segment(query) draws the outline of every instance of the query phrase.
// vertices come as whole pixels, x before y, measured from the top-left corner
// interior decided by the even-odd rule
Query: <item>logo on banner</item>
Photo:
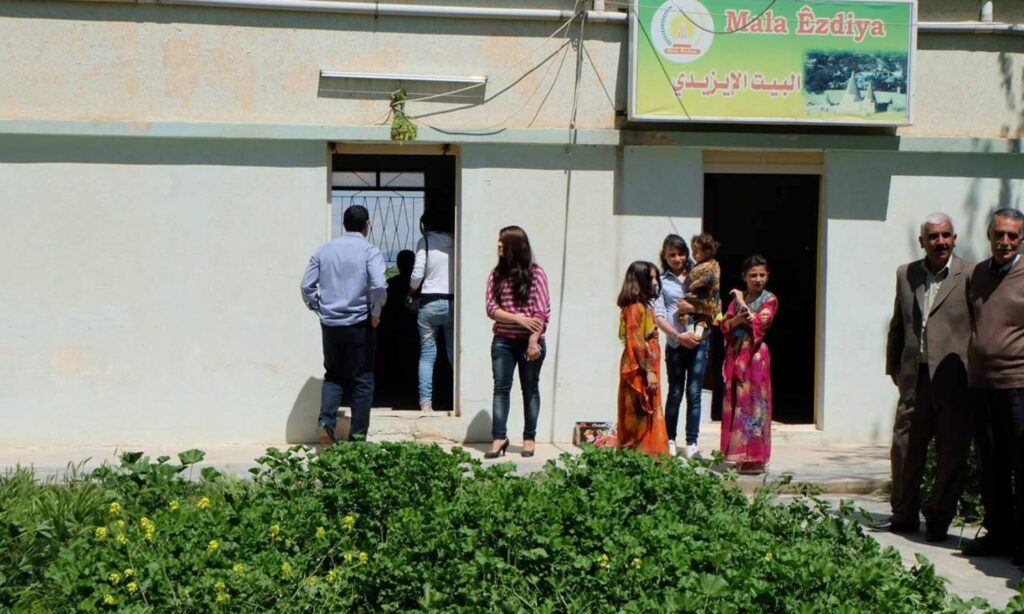
[[[714,22],[708,10],[697,0],[670,0],[660,6],[654,13],[650,27],[652,42],[660,55],[671,62],[683,64],[697,60],[705,54],[711,46],[714,36]]]

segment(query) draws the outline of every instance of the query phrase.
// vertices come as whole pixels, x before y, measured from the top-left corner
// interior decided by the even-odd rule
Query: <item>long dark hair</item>
[[[688,258],[684,267],[684,272],[688,271],[692,265],[690,261],[690,252],[686,242],[682,237],[676,234],[670,234],[665,237],[659,256],[662,267],[662,272],[667,272],[671,270],[665,254],[668,249],[676,249],[682,252]]]
[[[617,299],[617,305],[621,308],[637,303],[646,304],[655,296],[655,292],[651,277],[652,269],[656,273],[657,269],[653,263],[645,261],[635,261],[629,265],[625,275],[622,287]]]
[[[512,290],[513,302],[518,305],[528,304],[533,282],[533,254],[527,234],[521,227],[512,225],[501,229],[499,233],[499,239],[502,243],[502,252],[493,271],[492,293],[496,299],[500,299],[502,283],[507,279],[510,283]]]

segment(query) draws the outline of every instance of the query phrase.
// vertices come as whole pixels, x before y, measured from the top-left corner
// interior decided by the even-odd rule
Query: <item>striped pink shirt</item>
[[[489,275],[486,288],[486,308],[488,317],[493,319],[495,311],[499,309],[515,314],[519,314],[549,322],[550,316],[550,305],[547,276],[539,265],[532,265],[533,279],[529,299],[526,305],[518,305],[514,303],[511,283],[507,279],[502,282],[500,296],[496,299],[492,291],[494,271]],[[530,332],[526,329],[514,324],[501,323],[496,321],[493,327],[493,334],[498,337],[509,338],[526,338],[530,336]],[[543,332],[541,338],[545,337]]]

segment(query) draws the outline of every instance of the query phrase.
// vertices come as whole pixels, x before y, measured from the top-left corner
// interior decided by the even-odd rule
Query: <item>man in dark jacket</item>
[[[894,426],[891,453],[892,481],[890,531],[900,533],[916,532],[919,527],[919,511],[925,515],[927,541],[945,541],[963,487],[966,455],[969,448],[969,398],[966,367],[968,343],[970,337],[967,289],[972,266],[952,254],[957,241],[952,221],[946,214],[935,213],[928,216],[921,225],[919,242],[925,253],[925,258],[898,267],[896,297],[888,335],[886,369],[900,393]],[[920,490],[925,469],[927,449],[934,435],[938,468],[931,496],[922,506]]]

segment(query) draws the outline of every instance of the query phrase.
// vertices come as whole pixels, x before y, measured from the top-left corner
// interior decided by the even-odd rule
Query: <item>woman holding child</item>
[[[665,415],[670,457],[677,454],[676,440],[680,407],[685,394],[686,399],[685,442],[680,454],[687,459],[704,459],[697,445],[701,416],[701,397],[708,360],[711,335],[704,329],[698,333],[696,323],[689,314],[694,313],[696,307],[685,299],[696,296],[689,293],[691,271],[695,268],[690,261],[690,253],[685,240],[676,234],[670,234],[664,239],[660,255],[662,270],[660,278],[661,293],[655,300],[656,323],[666,336],[665,356],[668,390],[665,406]],[[695,250],[702,249],[702,257],[715,243],[709,236],[694,237]],[[712,274],[712,285],[717,289],[717,277]],[[713,267],[705,265],[699,272]]]

